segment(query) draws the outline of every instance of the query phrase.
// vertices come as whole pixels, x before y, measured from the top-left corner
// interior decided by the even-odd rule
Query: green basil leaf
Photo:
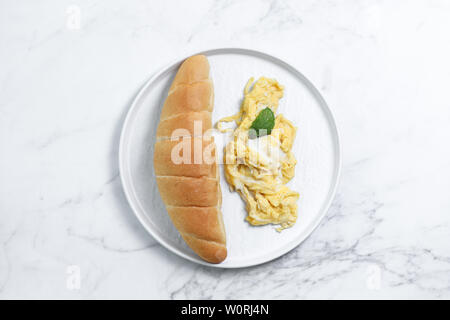
[[[262,136],[266,135],[270,135],[271,132],[275,124],[275,118],[274,114],[270,108],[268,107],[267,107],[261,111],[253,122],[250,128],[249,135],[251,139]]]

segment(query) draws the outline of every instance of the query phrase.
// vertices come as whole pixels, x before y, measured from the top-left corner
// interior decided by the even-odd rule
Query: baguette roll
[[[161,140],[156,142],[155,147],[155,154],[158,154],[159,160],[154,162],[154,168],[156,176],[206,177],[215,178],[216,176],[217,166],[215,160],[215,145],[213,139],[207,140],[200,137],[185,137],[181,140]],[[200,159],[195,159],[197,154]]]
[[[161,112],[160,120],[157,130],[157,137],[154,150],[154,170],[159,191],[168,213],[174,225],[190,248],[206,261],[213,263],[221,263],[227,255],[225,230],[221,210],[221,194],[214,139],[204,133],[212,128],[211,117],[214,96],[212,82],[209,76],[209,64],[205,56],[198,55],[189,58],[182,63],[173,81]]]
[[[157,131],[157,135],[160,140],[163,139],[175,138],[187,136],[194,136],[203,135],[207,131],[211,129],[211,113],[208,111],[202,111],[200,112],[196,112],[182,113],[166,119],[160,121]]]
[[[217,206],[219,202],[218,189],[218,182],[217,178],[206,178],[204,177],[198,178],[179,176],[157,176],[156,178],[158,187],[162,199],[166,205],[177,206],[191,206],[206,207]]]
[[[209,63],[207,59],[204,55],[197,55],[189,58],[184,61],[181,65],[171,85],[170,90],[171,92],[177,86],[181,84],[191,84],[202,81],[209,80],[209,74],[210,68]]]
[[[217,242],[210,241],[204,240],[193,235],[183,234],[183,238],[188,245],[192,248],[195,248],[195,252],[201,257],[205,260],[212,263],[219,263],[226,259],[227,254],[227,250],[225,245],[221,243]]]
[[[181,234],[193,234],[202,239],[209,241],[213,241],[221,243],[225,243],[225,235],[223,225],[221,220],[216,217],[221,215],[220,209],[216,207],[174,207],[168,206],[167,210],[174,223],[175,227],[179,230]]]
[[[212,112],[213,106],[213,92],[212,83],[209,79],[204,81],[191,84],[181,84],[175,87],[175,89],[170,92],[164,104],[161,114],[160,120],[164,120],[171,117],[181,114],[185,114],[191,112],[196,112],[205,111]]]

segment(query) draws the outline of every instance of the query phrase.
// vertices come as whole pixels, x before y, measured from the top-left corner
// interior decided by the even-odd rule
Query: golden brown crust
[[[207,111],[211,112],[213,108],[212,99],[213,101],[213,89],[210,81],[205,81],[192,84],[183,84],[177,87],[174,91],[170,92],[163,106],[160,119],[163,120],[182,113]]]
[[[225,260],[227,254],[227,250],[225,245],[215,242],[199,239],[190,235],[186,234],[181,234],[186,243],[202,258],[207,261],[211,263],[219,263]]]
[[[207,178],[201,177],[203,178],[182,177],[172,176],[162,177],[160,176],[156,178],[160,194],[166,206],[194,206],[205,207],[216,206],[218,203],[219,197],[216,191],[218,187],[218,181],[215,179]]]
[[[209,64],[205,56],[198,55],[188,58],[180,67],[170,88],[168,96],[161,112],[160,122],[157,129],[157,140],[154,151],[154,167],[158,186],[161,197],[174,224],[188,245],[203,259],[212,263],[221,263],[227,256],[225,229],[220,209],[221,197],[218,168],[215,159],[215,145],[213,140],[203,137],[196,137],[203,134],[212,127],[211,114],[213,107],[214,92],[212,82],[209,77]],[[195,121],[199,121],[202,125],[199,133],[195,132],[194,127]],[[178,141],[170,139],[176,129],[186,129],[176,133],[174,137],[181,137]],[[191,151],[183,160],[183,151]],[[195,157],[200,152],[201,159]],[[203,160],[199,164],[196,160]]]
[[[180,67],[171,85],[170,90],[181,84],[191,84],[200,81],[205,80],[209,78],[209,69],[210,71],[209,63],[207,59],[204,55],[197,55],[189,58],[184,61]]]
[[[222,244],[226,243],[225,233],[220,220],[221,216],[220,210],[216,207],[169,207],[166,208],[176,228],[182,233],[187,233],[200,239],[217,242]]]
[[[182,113],[160,121],[157,130],[157,137],[178,137],[187,136],[202,135],[208,130],[212,128],[211,113],[208,111],[202,111],[200,112],[196,112]],[[194,132],[194,126],[196,123],[196,132]]]
[[[156,176],[169,176],[204,177],[217,178],[216,172],[217,168],[215,158],[215,144],[213,138],[207,140],[200,137],[190,138],[192,137],[184,137],[176,141],[170,140],[165,140],[157,141],[155,145],[154,156],[154,167]]]

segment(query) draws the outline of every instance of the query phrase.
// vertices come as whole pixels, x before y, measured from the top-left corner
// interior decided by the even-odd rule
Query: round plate
[[[277,112],[282,114],[294,123],[298,129],[293,151],[297,161],[295,176],[287,185],[301,194],[298,204],[298,219],[295,226],[278,233],[273,225],[255,227],[248,224],[245,220],[246,212],[244,204],[237,192],[230,192],[223,175],[223,167],[220,165],[223,202],[222,208],[227,238],[228,257],[222,264],[214,265],[203,261],[186,245],[172,224],[158,192],[153,169],[153,148],[161,109],[174,76],[185,57],[163,69],[151,78],[143,87],[132,104],[125,121],[121,137],[119,155],[120,174],[126,196],[138,219],[153,237],[169,250],[189,260],[205,265],[227,268],[245,267],[260,264],[276,258],[288,252],[308,237],[326,213],[334,196],[338,180],[341,160],[338,134],[334,119],[324,100],[316,88],[298,71],[286,62],[267,54],[247,49],[228,48],[210,50],[198,53],[206,55],[210,63],[215,93],[215,104],[213,114],[213,125],[222,117],[234,114],[239,110],[244,87],[250,77],[258,78],[264,76],[277,79],[286,89]],[[221,151],[229,139],[228,135],[217,133],[216,138],[217,150]],[[219,151],[219,159],[223,158]]]

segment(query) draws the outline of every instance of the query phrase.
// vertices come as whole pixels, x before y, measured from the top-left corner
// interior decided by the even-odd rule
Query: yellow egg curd
[[[222,132],[233,131],[232,139],[226,146],[224,157],[226,179],[232,191],[237,190],[246,203],[247,215],[246,220],[252,225],[263,225],[270,224],[279,225],[278,231],[294,226],[297,219],[297,202],[300,195],[285,185],[294,177],[295,166],[297,162],[291,151],[296,133],[296,127],[281,114],[277,114],[270,130],[270,120],[265,121],[269,127],[268,134],[253,138],[249,133],[255,124],[255,120],[263,109],[269,108],[275,115],[284,89],[276,80],[262,77],[255,82],[252,77],[244,88],[244,99],[239,112],[235,115],[223,118],[217,122],[217,128]],[[236,129],[224,128],[224,123],[234,121],[237,125]]]

